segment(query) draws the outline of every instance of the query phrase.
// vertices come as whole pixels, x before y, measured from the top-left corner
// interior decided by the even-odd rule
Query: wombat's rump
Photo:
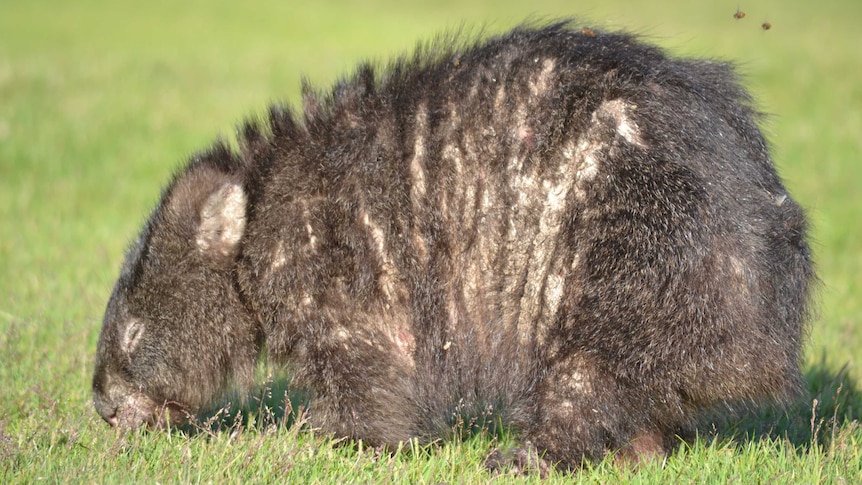
[[[798,390],[800,354],[812,271],[803,212],[780,183],[746,95],[725,63],[673,59],[628,35],[575,30],[559,24],[524,28],[472,45],[440,41],[377,72],[365,64],[326,95],[306,90],[302,116],[274,107],[264,128],[250,122],[242,129],[240,154],[219,145],[195,159],[175,178],[129,255],[108,306],[98,350],[93,388],[97,410],[107,421],[125,426],[163,422],[162,405],[194,411],[212,403],[231,384],[247,385],[262,347],[274,361],[289,363],[297,382],[313,393],[309,420],[320,430],[377,444],[394,444],[412,437],[434,439],[449,430],[453,411],[495,412],[550,462],[571,466],[614,450],[635,457],[663,451],[692,426],[698,411],[722,403],[786,401]]]

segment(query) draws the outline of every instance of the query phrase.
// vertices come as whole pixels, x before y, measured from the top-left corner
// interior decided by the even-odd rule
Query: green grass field
[[[229,138],[240,119],[262,112],[270,101],[297,102],[302,75],[325,87],[362,58],[384,59],[412,48],[418,40],[463,24],[498,32],[530,16],[537,18],[578,15],[595,28],[633,30],[678,54],[724,58],[737,62],[761,109],[771,114],[764,127],[773,144],[775,160],[793,196],[810,210],[816,259],[822,281],[805,369],[812,396],[785,412],[765,413],[719,428],[662,461],[631,470],[614,468],[610,460],[572,475],[553,474],[550,481],[680,483],[862,483],[862,367],[862,167],[862,3],[855,0],[749,1],[497,1],[417,3],[380,0],[288,6],[288,2],[265,1],[111,2],[105,0],[0,2],[0,483],[61,482],[341,482],[468,483],[494,480],[481,463],[499,438],[483,436],[424,447],[409,444],[392,455],[352,446],[335,446],[326,438],[270,421],[269,411],[257,412],[252,398],[246,408],[252,419],[222,432],[117,434],[98,418],[91,404],[90,381],[102,312],[126,247],[157,200],[162,186],[185,157],[221,136]],[[739,5],[748,15],[739,21],[731,17]],[[539,480],[496,476],[499,481]]]

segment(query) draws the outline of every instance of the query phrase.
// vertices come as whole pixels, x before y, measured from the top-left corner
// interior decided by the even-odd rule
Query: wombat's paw
[[[531,443],[527,442],[523,447],[513,448],[505,450],[495,449],[488,457],[485,462],[486,469],[493,473],[509,473],[520,475],[527,473],[534,473],[538,472],[539,476],[543,478],[547,476],[550,470],[551,466],[545,459],[540,456],[538,451]]]
[[[166,402],[162,405],[157,407],[152,420],[147,422],[148,427],[161,429],[173,426],[179,426],[189,424],[195,416],[192,411],[188,410],[185,406],[175,402]]]
[[[640,430],[633,438],[628,445],[618,450],[614,456],[614,461],[618,466],[629,467],[636,467],[641,463],[653,460],[660,460],[666,456],[667,450],[664,444],[664,438],[659,432],[650,430]]]

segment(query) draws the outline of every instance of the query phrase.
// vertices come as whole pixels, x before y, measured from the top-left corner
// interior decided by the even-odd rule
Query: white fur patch
[[[580,253],[577,253],[573,256],[570,268],[572,270],[574,270],[579,266],[581,257]]]
[[[427,131],[427,119],[428,117],[427,108],[424,104],[419,106],[416,114],[415,127],[414,155],[410,164],[410,171],[412,182],[411,191],[411,195],[414,204],[419,204],[421,199],[426,193],[426,181],[425,172],[423,166],[426,154],[425,143],[425,134]]]
[[[545,291],[545,303],[549,316],[555,315],[561,301],[564,289],[565,278],[561,275],[548,275]]]
[[[305,227],[309,242],[308,243],[308,247],[311,252],[316,252],[317,246],[317,237],[314,232],[311,222],[311,214],[309,209],[306,206],[303,211],[303,218],[305,225]]]
[[[276,247],[271,256],[271,262],[270,271],[273,272],[277,271],[285,265],[287,261],[286,254],[283,241],[279,241],[276,246]]]
[[[527,107],[523,104],[519,104],[515,112],[514,126],[517,128],[514,131],[514,135],[517,141],[522,142],[528,139],[534,133],[527,121]],[[516,155],[510,164],[510,170],[512,169],[520,171],[521,162]],[[517,165],[516,167],[512,167],[513,163]]]
[[[555,317],[564,293],[565,272],[556,249],[570,191],[575,184],[578,174],[577,167],[583,162],[577,156],[574,144],[570,142],[553,160],[554,165],[539,173],[537,166],[528,167],[522,160],[513,157],[508,164],[512,194],[518,198],[516,205],[520,210],[510,217],[507,239],[510,257],[504,274],[511,275],[507,280],[505,291],[515,293],[522,284],[522,297],[510,311],[517,319],[516,324],[520,338],[526,341],[533,338],[543,341],[551,320]]]
[[[624,117],[618,122],[617,131],[625,140],[631,144],[639,145],[639,146],[644,144],[639,140],[639,131],[637,127],[629,118]]]
[[[646,148],[646,145],[640,134],[640,129],[630,115],[630,111],[634,110],[636,106],[621,99],[615,99],[613,100],[604,102],[594,114],[593,119],[596,123],[597,114],[612,119],[615,124],[616,132],[625,139],[628,143],[641,148]]]
[[[571,373],[567,382],[571,389],[580,392],[590,392],[591,388],[590,383],[586,375],[576,370]]]
[[[451,143],[444,146],[441,154],[444,160],[447,160],[452,162],[455,169],[456,173],[461,174],[463,171],[463,160],[460,148],[456,145]]]
[[[629,112],[636,107],[620,98],[602,103],[596,111],[592,113],[590,125],[580,136],[574,146],[570,142],[563,150],[564,157],[576,161],[575,184],[575,195],[582,200],[586,196],[583,184],[595,178],[599,172],[600,167],[598,162],[600,153],[606,150],[613,143],[613,139],[608,139],[604,133],[607,128],[612,128],[628,143],[640,148],[648,148],[641,136],[639,128]]]
[[[362,210],[361,217],[362,223],[368,229],[374,243],[379,257],[384,260],[385,240],[385,236],[381,228],[376,223],[371,220],[370,215],[366,212]]]
[[[505,111],[506,91],[504,85],[500,85],[495,95],[494,106],[495,111],[499,113]]]
[[[580,160],[576,173],[576,178],[579,182],[588,181],[594,178],[598,171],[596,154],[605,147],[605,144],[598,140],[582,139],[578,144],[574,155]]]
[[[396,268],[387,250],[387,240],[384,232],[377,223],[372,220],[370,216],[366,211],[362,210],[360,214],[362,223],[366,228],[374,245],[374,249],[381,264],[381,273],[379,281],[380,288],[384,295],[389,302],[393,301],[396,295]]]
[[[531,95],[535,97],[539,95],[544,94],[550,84],[551,73],[552,73],[555,67],[555,61],[552,59],[545,59],[542,63],[542,70],[537,74],[532,77],[529,84]]]
[[[426,147],[426,136],[428,129],[428,113],[426,104],[421,104],[418,108],[415,116],[414,141],[414,154],[409,165],[409,173],[411,182],[410,189],[410,198],[416,223],[411,230],[410,237],[420,261],[427,262],[427,248],[421,233],[421,225],[417,222],[425,210],[427,190],[427,184],[425,166],[427,156]],[[454,105],[449,105],[452,118],[457,119]]]

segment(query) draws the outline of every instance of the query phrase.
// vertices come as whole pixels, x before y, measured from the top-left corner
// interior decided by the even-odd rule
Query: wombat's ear
[[[127,355],[132,353],[139,343],[144,333],[145,327],[142,321],[141,321],[136,318],[132,318],[127,321],[121,338],[120,345],[121,350]]]
[[[196,235],[196,242],[199,249],[207,254],[231,257],[236,254],[237,248],[245,228],[247,198],[244,190],[239,184],[230,182],[221,186],[206,199],[200,210],[200,221]]]

